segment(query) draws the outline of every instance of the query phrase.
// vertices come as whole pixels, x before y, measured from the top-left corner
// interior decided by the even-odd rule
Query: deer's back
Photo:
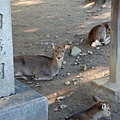
[[[46,56],[38,55],[30,55],[28,56],[15,56],[14,59],[14,65],[15,73],[19,72],[18,71],[18,70],[24,74],[24,75],[35,74],[39,72],[43,72],[44,75],[44,71],[46,75],[47,73],[50,74],[49,72],[51,71],[51,64],[52,58]]]
[[[80,113],[77,113],[73,115],[68,118],[65,119],[67,120],[91,120],[85,116],[84,113],[78,112]]]
[[[94,42],[96,40],[100,40],[105,38],[106,36],[106,29],[104,25],[98,25],[94,27],[93,27],[89,33],[88,38],[89,43]]]

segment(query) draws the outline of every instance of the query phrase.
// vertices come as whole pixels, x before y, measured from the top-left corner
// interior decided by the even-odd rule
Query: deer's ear
[[[70,47],[70,45],[65,45],[64,47],[65,49],[69,49]]]
[[[102,110],[105,110],[106,108],[106,104],[104,103],[103,102],[100,106]]]
[[[53,42],[52,44],[52,48],[55,49],[56,47]]]
[[[94,95],[92,95],[92,97],[94,101],[94,102],[98,102],[101,101],[99,97]]]

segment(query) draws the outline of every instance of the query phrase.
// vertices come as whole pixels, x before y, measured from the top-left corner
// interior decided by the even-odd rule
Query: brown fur
[[[82,112],[79,112],[65,119],[68,120],[96,120],[102,117],[110,117],[111,115],[110,109],[111,107],[109,103],[105,101],[98,101],[96,98],[97,103],[92,106],[86,110]],[[102,109],[102,105],[106,104],[104,105],[106,105],[106,109]]]
[[[57,73],[58,75],[59,70],[61,67],[64,56],[65,49],[68,47],[62,46],[57,46],[56,45],[54,54],[53,58],[48,57],[48,56],[39,55],[35,55],[19,56],[15,56],[14,59],[14,69],[15,77],[20,77],[26,79],[28,78],[26,77],[34,77],[34,80],[49,80],[53,79],[53,78]]]
[[[91,47],[91,44],[97,40],[102,44],[104,44],[104,42],[106,39],[108,32],[110,35],[110,22],[105,22],[92,28],[89,33],[88,38],[88,42],[90,45]]]
[[[95,40],[101,41],[105,41],[104,40],[106,37],[106,27],[105,26],[101,24],[102,25],[98,25],[94,27],[93,27],[89,33],[88,37],[88,41],[90,45],[94,42],[95,42]]]

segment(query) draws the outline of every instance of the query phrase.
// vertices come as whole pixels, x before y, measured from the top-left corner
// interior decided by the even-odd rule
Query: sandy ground
[[[49,106],[49,120],[64,120],[64,118],[76,112],[84,110],[93,104],[93,100],[92,99],[91,94],[96,94],[102,99],[109,101],[112,106],[112,120],[120,120],[120,102],[116,100],[112,94],[91,82],[91,81],[99,78],[108,76],[109,74],[108,65],[109,67],[109,45],[102,46],[98,49],[92,48],[88,45],[87,38],[88,33],[92,27],[103,22],[109,21],[111,15],[110,11],[111,7],[109,2],[107,7],[96,6],[92,6],[83,0],[11,0],[12,16],[13,38],[14,51],[14,55],[21,55],[44,54],[49,56],[53,55],[52,43],[59,45],[71,44],[71,48],[75,46],[79,47],[85,55],[74,57],[70,55],[70,50],[66,51],[64,60],[66,61],[66,64],[63,64],[61,69],[58,75],[51,81],[31,81],[19,80],[26,84],[48,98]],[[87,66],[87,70],[85,71],[81,70],[83,64]],[[56,100],[60,96],[66,97],[60,101]],[[61,109],[59,105],[67,105],[67,108]],[[66,80],[72,84],[68,85],[65,85]],[[89,54],[88,51],[90,51],[94,54]],[[77,65],[75,64],[77,61]]]

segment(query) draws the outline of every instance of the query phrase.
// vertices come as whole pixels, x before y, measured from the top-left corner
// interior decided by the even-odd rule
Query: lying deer
[[[89,33],[88,37],[88,41],[90,45],[90,46],[95,47],[102,45],[107,45],[110,41],[110,34],[109,36],[110,32],[110,27],[111,23],[110,22],[106,22],[104,23],[103,23],[92,28],[90,32]]]
[[[14,59],[14,71],[15,77],[17,77],[27,80],[29,76],[30,77],[33,77],[34,80],[49,80],[53,79],[54,76],[57,75],[61,67],[63,61],[64,55],[66,49],[70,47],[67,45],[65,46],[57,46],[56,45],[54,54],[53,58],[47,57],[49,56],[37,55],[20,56],[15,56]]]
[[[93,96],[93,100],[97,103],[95,104],[86,110],[82,112],[79,112],[65,119],[68,120],[97,120],[102,117],[109,117],[111,120],[111,111],[110,113],[111,106],[108,102],[101,100],[97,97]]]

